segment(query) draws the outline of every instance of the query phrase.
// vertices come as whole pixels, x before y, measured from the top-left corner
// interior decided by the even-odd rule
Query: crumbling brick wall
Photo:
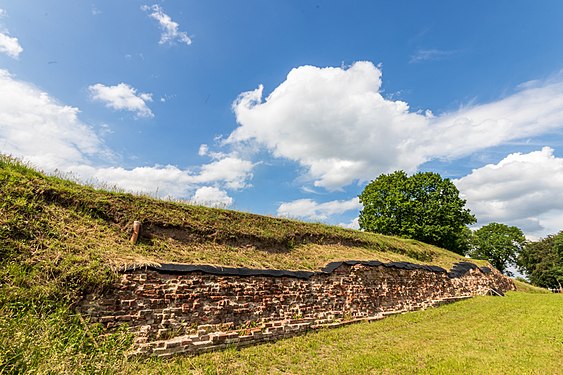
[[[101,323],[110,330],[125,322],[136,336],[134,354],[168,356],[178,353],[197,353],[224,348],[230,345],[244,346],[291,336],[321,327],[342,325],[357,321],[380,319],[386,315],[420,309],[455,300],[489,293],[492,287],[498,293],[513,289],[515,284],[496,270],[463,262],[448,272],[440,267],[424,266],[401,262],[391,263],[350,261],[329,264],[322,272],[297,272],[239,269],[198,266],[166,265],[125,271],[115,289],[103,296],[88,296],[81,304],[80,309],[91,321]]]

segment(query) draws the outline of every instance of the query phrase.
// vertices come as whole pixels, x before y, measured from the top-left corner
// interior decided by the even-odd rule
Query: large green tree
[[[525,237],[522,231],[517,227],[493,222],[482,227],[474,232],[471,239],[471,246],[470,255],[475,258],[488,260],[496,269],[502,272],[511,275],[507,269],[508,265],[514,262],[526,243]]]
[[[474,223],[476,219],[465,206],[465,201],[459,197],[459,192],[455,185],[448,179],[443,179],[439,174],[430,172],[417,173],[409,177],[404,171],[397,171],[390,174],[383,174],[370,182],[359,196],[360,202],[364,205],[359,217],[360,228],[367,231],[410,238],[439,246],[463,255],[468,250],[467,225]]]
[[[551,235],[538,241],[528,243],[520,253],[517,260],[517,264],[520,270],[525,273],[532,284],[548,288],[561,288],[563,284],[563,230],[556,235]]]

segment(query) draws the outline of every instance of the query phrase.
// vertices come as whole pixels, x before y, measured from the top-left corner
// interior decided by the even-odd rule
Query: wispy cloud
[[[91,13],[94,17],[95,16],[102,14],[102,13],[93,3],[91,6]]]
[[[147,5],[140,6],[142,11],[149,12],[149,16],[159,22],[160,27],[162,31],[160,40],[158,44],[164,44],[168,43],[170,44],[176,42],[183,43],[189,46],[192,42],[191,38],[188,36],[186,32],[179,30],[179,24],[171,19],[171,17],[164,13],[163,9],[157,4],[151,6]]]
[[[411,57],[409,63],[417,63],[427,61],[434,61],[443,60],[454,56],[460,53],[458,50],[451,50],[429,49],[418,49]]]
[[[94,85],[88,86],[94,100],[100,101],[105,103],[107,107],[117,110],[125,110],[133,112],[140,117],[154,117],[154,115],[147,105],[147,102],[152,101],[152,94],[148,93],[137,93],[137,90],[127,84],[123,83],[113,86],[107,86],[99,83]]]

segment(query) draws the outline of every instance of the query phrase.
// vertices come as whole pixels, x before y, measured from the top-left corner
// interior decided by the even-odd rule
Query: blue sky
[[[70,172],[84,181],[101,181],[129,190],[263,214],[292,217],[354,227],[360,207],[356,197],[370,180],[395,170],[434,171],[454,180],[481,225],[494,221],[520,226],[530,238],[560,231],[563,220],[563,49],[563,4],[559,1],[393,1],[140,1],[0,0],[0,152],[20,156],[44,170]]]

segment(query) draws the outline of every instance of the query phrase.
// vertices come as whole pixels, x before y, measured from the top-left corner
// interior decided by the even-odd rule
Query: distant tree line
[[[563,281],[563,230],[555,235],[551,235],[537,241],[528,243],[519,254],[517,258],[517,264],[520,270],[525,273],[532,284],[547,288],[558,289],[562,289]]]
[[[521,272],[525,273],[532,283],[539,286],[559,289],[563,283],[563,231],[556,235],[549,236],[536,242],[528,242],[520,228],[499,223],[490,223],[473,232],[467,226],[476,223],[476,218],[465,206],[466,201],[461,198],[455,185],[448,179],[443,179],[439,174],[431,172],[419,172],[409,177],[404,171],[397,171],[390,174],[382,174],[367,185],[359,197],[363,207],[359,216],[360,229],[371,232],[414,239],[441,247],[462,255],[468,255],[477,259],[486,259],[501,272],[511,275],[507,267],[516,264]]]

